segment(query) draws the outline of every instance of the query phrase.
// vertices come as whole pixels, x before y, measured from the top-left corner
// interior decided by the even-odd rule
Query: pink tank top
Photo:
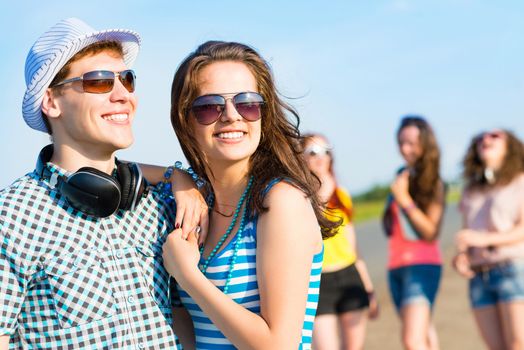
[[[388,269],[393,269],[406,266],[419,265],[442,265],[441,251],[437,240],[429,242],[419,239],[415,231],[411,226],[406,216],[399,207],[397,203],[390,196],[385,211],[389,211],[390,219],[389,225],[385,229],[389,232],[388,253],[389,251],[388,265]]]

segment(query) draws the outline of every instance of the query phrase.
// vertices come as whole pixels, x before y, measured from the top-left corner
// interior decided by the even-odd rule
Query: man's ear
[[[52,92],[52,90],[48,88],[45,93],[43,98],[42,105],[42,112],[49,118],[57,118],[61,115],[61,111],[57,98],[57,94]]]

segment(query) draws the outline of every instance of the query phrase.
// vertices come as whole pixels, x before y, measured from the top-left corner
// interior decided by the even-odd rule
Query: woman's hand
[[[395,199],[398,204],[403,208],[409,206],[413,201],[409,193],[409,170],[405,169],[398,175],[390,186],[391,192]]]
[[[198,245],[204,242],[208,231],[208,206],[202,194],[198,191],[192,178],[185,172],[175,170],[171,178],[172,191],[175,199],[177,208],[176,213],[176,227],[182,229],[182,238],[187,239],[191,232],[197,232]]]
[[[455,255],[455,256],[452,261],[452,265],[457,272],[464,277],[468,278],[472,278],[475,274],[471,269],[470,263],[466,252],[460,252]]]
[[[176,229],[168,235],[166,241],[163,246],[163,255],[164,265],[169,274],[175,278],[179,282],[183,280],[189,274],[198,272],[198,264],[200,257],[199,247],[195,233],[190,233],[187,238],[187,239],[182,236],[182,229]]]
[[[455,240],[458,251],[464,251],[468,249],[466,248],[473,247],[487,247],[493,244],[490,239],[490,235],[476,231],[468,229],[461,229],[457,234]]]
[[[376,296],[375,292],[371,291],[373,292],[368,292],[369,303],[369,307],[368,312],[369,319],[373,320],[378,318],[380,313],[378,300]]]

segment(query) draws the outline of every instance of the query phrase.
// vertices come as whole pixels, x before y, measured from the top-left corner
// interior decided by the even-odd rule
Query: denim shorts
[[[518,262],[509,262],[495,266],[486,271],[476,273],[474,277],[469,282],[469,295],[472,308],[480,308],[494,305],[498,303],[517,301],[524,301],[524,262],[520,261]]]
[[[428,305],[432,309],[439,286],[442,270],[441,265],[413,265],[393,269],[388,271],[388,278],[391,295],[398,313],[401,308],[409,304],[418,303],[422,302]]]

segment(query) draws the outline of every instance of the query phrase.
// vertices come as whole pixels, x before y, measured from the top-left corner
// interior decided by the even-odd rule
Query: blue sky
[[[131,148],[119,153],[120,158],[167,165],[183,157],[169,121],[170,87],[174,72],[180,61],[202,42],[212,39],[239,41],[255,47],[272,65],[279,89],[300,112],[302,131],[318,131],[328,136],[335,148],[336,170],[341,183],[356,194],[372,185],[390,181],[400,161],[395,142],[394,133],[401,116],[408,113],[422,114],[434,125],[443,155],[442,173],[448,181],[460,175],[460,162],[470,138],[479,131],[495,127],[509,128],[524,138],[524,3],[520,1],[431,0],[335,1],[290,0],[286,1],[116,1],[84,1],[50,1],[38,6],[33,1],[3,2],[0,13],[1,54],[0,74],[4,83],[0,95],[3,125],[0,129],[0,141],[6,157],[0,177],[0,187],[6,186],[19,176],[32,170],[39,149],[48,142],[48,137],[27,127],[22,119],[21,102],[25,90],[24,64],[27,51],[39,35],[60,20],[69,17],[79,17],[96,29],[127,28],[137,30],[143,38],[142,50],[134,67],[138,77],[139,107],[134,127],[136,142]]]

